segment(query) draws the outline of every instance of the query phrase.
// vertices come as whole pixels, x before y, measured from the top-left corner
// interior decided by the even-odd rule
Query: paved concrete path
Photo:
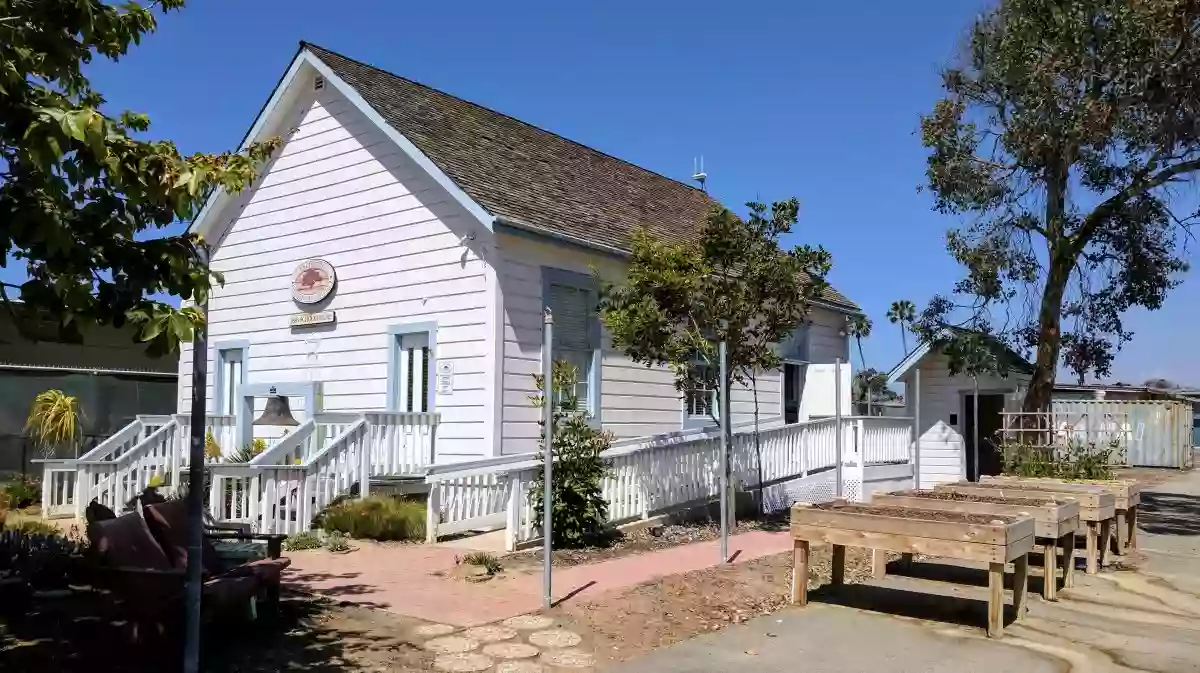
[[[1032,577],[1030,614],[1019,623],[1009,623],[1002,641],[985,637],[986,570],[933,562],[917,564],[908,576],[892,575],[876,583],[847,586],[836,592],[825,586],[810,593],[812,603],[671,646],[612,669],[621,673],[700,673],[734,671],[762,673],[952,672],[1189,673],[1200,672],[1200,471],[1174,478],[1144,493],[1139,543],[1146,552],[1137,572],[1109,570],[1091,578],[1077,572],[1077,587],[1061,593],[1057,604],[1040,600],[1041,577]]]
[[[355,542],[358,548],[349,554],[331,554],[322,550],[289,553],[293,563],[284,580],[292,587],[425,620],[463,627],[482,625],[541,609],[542,603],[541,571],[503,576],[478,585],[446,575],[453,571],[457,558],[469,552],[463,548],[438,545],[385,545]],[[554,569],[553,582],[555,600],[592,596],[608,591],[623,589],[659,578],[717,565],[719,559],[718,542],[703,542],[584,565]],[[755,531],[731,537],[729,552],[738,563],[790,550],[793,543],[786,532]]]

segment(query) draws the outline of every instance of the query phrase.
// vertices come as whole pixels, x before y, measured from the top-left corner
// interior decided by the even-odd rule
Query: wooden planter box
[[[1115,516],[1115,495],[1101,487],[1078,484],[1066,485],[1048,483],[1044,484],[987,482],[976,483],[961,482],[938,485],[935,489],[975,495],[990,495],[1023,499],[1051,496],[1056,500],[1074,500],[1079,505],[1080,529],[1076,532],[1085,536],[1087,574],[1095,574],[1103,560],[1103,550],[1098,542],[1102,538],[1106,540]]]
[[[1115,498],[1114,506],[1116,511],[1116,555],[1124,554],[1127,548],[1137,550],[1137,515],[1140,502],[1141,483],[1133,479],[1093,480],[1068,480],[1053,478],[1041,478],[1001,475],[980,477],[982,482],[1047,484],[1060,485],[1101,486],[1113,494]]]
[[[792,587],[792,602],[801,605],[807,604],[807,583],[810,546],[813,542],[833,544],[832,584],[841,584],[844,577],[845,546],[873,547],[876,577],[882,576],[886,551],[908,554],[921,554],[989,563],[989,599],[987,632],[990,637],[1002,636],[1004,595],[1003,576],[1006,562],[1014,562],[1013,600],[1018,620],[1024,615],[1028,568],[1028,553],[1034,546],[1035,524],[1031,517],[1023,517],[845,503],[840,501],[816,505],[797,504],[791,509],[791,531],[795,546],[795,564]]]
[[[970,495],[949,491],[907,490],[884,494],[877,494],[872,497],[873,505],[1016,517],[1033,516],[1035,536],[1044,548],[1044,569],[1043,598],[1053,601],[1057,599],[1058,555],[1060,545],[1063,551],[1062,575],[1064,588],[1073,585],[1073,565],[1069,561],[1073,556],[1074,535],[1079,526],[1079,504],[1070,500],[1058,500],[1045,496],[1024,500],[988,495]]]

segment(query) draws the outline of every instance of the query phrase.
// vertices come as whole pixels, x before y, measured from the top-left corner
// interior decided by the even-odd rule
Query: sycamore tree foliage
[[[626,279],[620,284],[602,286],[600,314],[615,346],[633,360],[648,366],[668,366],[674,371],[676,388],[685,395],[700,391],[719,391],[718,342],[727,342],[729,383],[751,386],[760,372],[777,370],[783,365],[778,345],[788,340],[807,317],[810,302],[825,286],[825,278],[831,266],[831,256],[824,248],[805,245],[782,248],[780,238],[790,233],[798,218],[799,202],[794,198],[772,204],[748,203],[749,215],[744,219],[721,207],[709,213],[698,239],[685,242],[661,241],[645,231],[635,233]],[[718,398],[717,408],[726,408],[726,402]]]
[[[976,333],[1035,355],[1036,366],[1024,404],[1027,411],[1046,408],[1060,360],[1079,377],[1107,375],[1115,352],[1132,337],[1122,317],[1134,305],[1157,310],[1187,267],[1180,246],[1197,214],[1192,181],[1200,162],[1200,0],[1002,0],[972,24],[961,63],[943,72],[945,96],[921,122],[922,142],[928,150],[927,183],[937,211],[962,217],[966,225],[948,232],[947,249],[967,271],[948,296],[936,296],[916,321],[916,332],[935,341],[962,341],[964,334]],[[963,342],[954,349],[963,354],[971,344]],[[963,326],[970,331],[947,331],[946,326]]]
[[[131,2],[118,6],[96,0],[0,0],[0,265],[19,264],[28,278],[21,284],[0,283],[0,300],[11,312],[14,299],[59,319],[63,328],[76,329],[92,324],[139,324],[138,335],[153,353],[171,352],[203,325],[202,313],[192,308],[178,309],[148,297],[163,293],[201,304],[220,277],[204,265],[202,241],[195,235],[159,236],[159,230],[175,222],[193,218],[208,194],[217,188],[235,192],[247,187],[279,141],[254,145],[244,153],[182,155],[171,141],[144,139],[151,124],[145,115],[126,111],[115,115],[104,109],[104,97],[93,88],[82,70],[97,57],[116,61],[156,27],[155,12]],[[154,4],[161,13],[183,7],[183,0],[160,0]]]

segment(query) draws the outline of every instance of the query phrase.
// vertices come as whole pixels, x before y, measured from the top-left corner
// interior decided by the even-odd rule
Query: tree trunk
[[[1063,299],[1070,274],[1073,260],[1066,255],[1056,253],[1051,255],[1050,268],[1039,311],[1039,321],[1037,354],[1031,381],[1022,406],[1025,412],[1039,412],[1049,409],[1061,346],[1061,319]]]
[[[756,464],[758,484],[756,499],[757,510],[756,514],[760,515],[764,514],[763,508],[764,496],[762,457],[760,438],[759,417],[759,401],[756,376],[751,376],[754,405],[754,441],[756,457]]]

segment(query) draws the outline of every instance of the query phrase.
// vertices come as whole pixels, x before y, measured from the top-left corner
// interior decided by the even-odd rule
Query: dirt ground
[[[587,602],[571,603],[554,609],[554,613],[561,614],[594,639],[598,664],[625,661],[659,648],[708,632],[716,631],[781,609],[789,603],[792,557],[790,553],[766,557],[742,564],[711,568],[667,577],[620,592],[603,594]],[[846,582],[861,583],[870,577],[870,550],[848,548],[846,562]],[[814,588],[829,581],[831,558],[828,546],[813,549],[808,586]]]

